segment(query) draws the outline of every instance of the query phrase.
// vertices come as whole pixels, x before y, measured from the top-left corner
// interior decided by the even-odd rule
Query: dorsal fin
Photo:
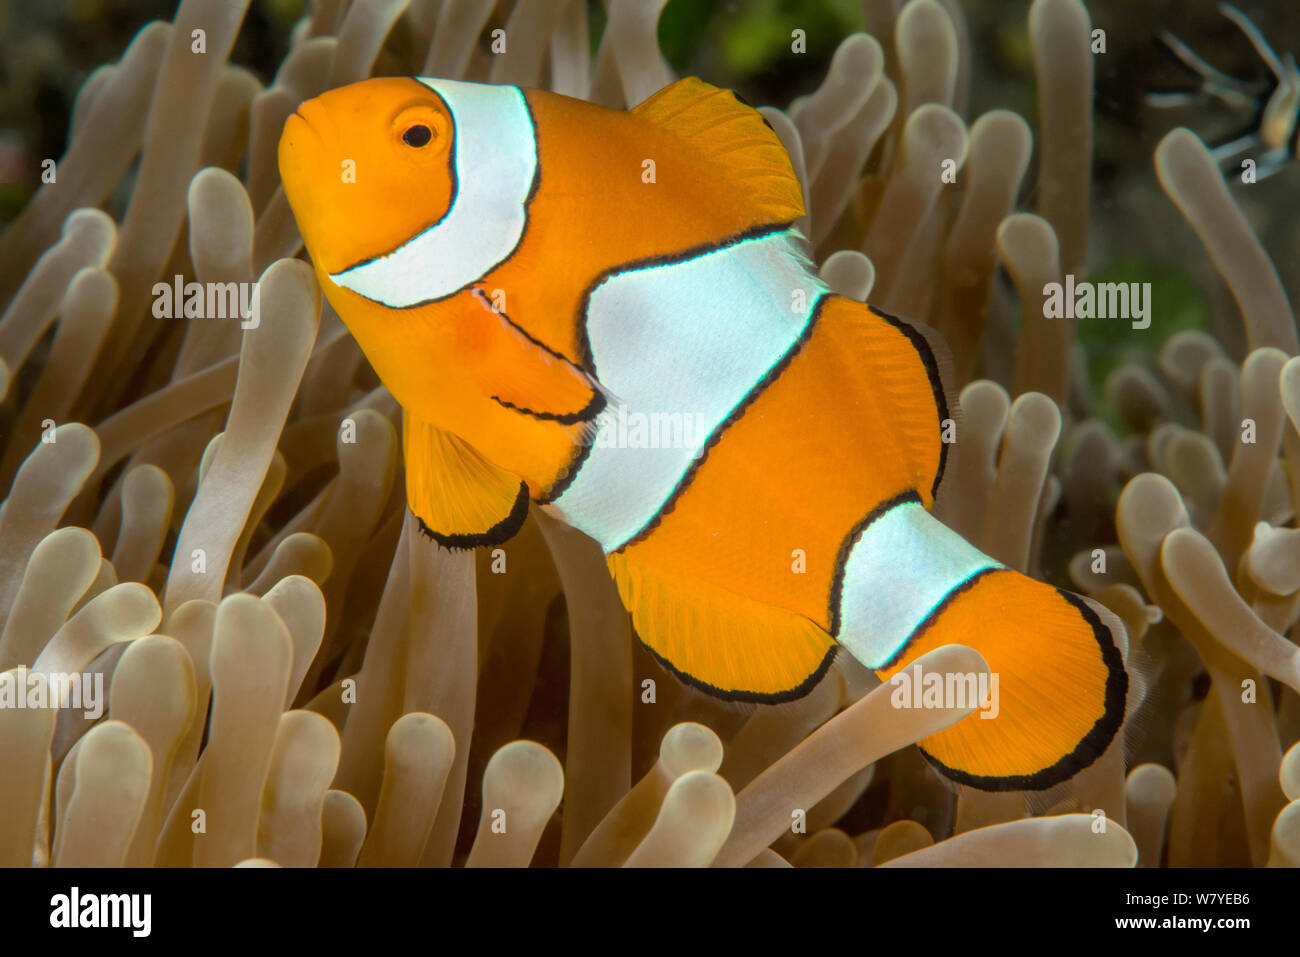
[[[687,77],[667,86],[634,108],[632,112],[688,143],[725,171],[728,185],[741,186],[758,209],[772,222],[792,222],[804,214],[802,190],[784,146],[762,114],[739,99],[735,93],[711,85],[695,77]]]

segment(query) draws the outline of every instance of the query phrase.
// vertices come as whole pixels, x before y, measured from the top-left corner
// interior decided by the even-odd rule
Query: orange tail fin
[[[1094,611],[1077,596],[999,566],[979,573],[944,599],[918,630],[897,660],[878,672],[884,681],[894,681],[901,706],[911,706],[924,699],[913,685],[926,679],[910,666],[917,657],[941,645],[960,642],[982,653],[991,671],[990,694],[978,710],[955,725],[918,743],[925,754],[949,779],[984,790],[1041,790],[1062,782],[1094,762],[1107,749],[1123,723],[1129,678],[1113,635]]]

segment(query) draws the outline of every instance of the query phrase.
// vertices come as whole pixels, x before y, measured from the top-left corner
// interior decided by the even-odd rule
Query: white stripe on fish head
[[[416,78],[442,98],[453,120],[452,171],[455,181],[450,206],[441,219],[395,249],[330,275],[335,283],[377,303],[394,308],[406,308],[445,298],[472,284],[514,254],[527,226],[527,206],[535,190],[538,173],[536,131],[529,107],[519,87],[487,85],[438,79]]]

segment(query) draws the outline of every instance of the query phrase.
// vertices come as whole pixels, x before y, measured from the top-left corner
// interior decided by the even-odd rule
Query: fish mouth
[[[324,147],[322,138],[309,121],[296,110],[287,117],[282,128],[277,150],[277,160],[283,185],[288,190],[291,180],[300,180],[315,163],[315,157],[319,156]]]
[[[286,118],[284,130],[289,133],[291,125],[295,127],[300,126],[307,132],[319,139],[309,120],[297,109]]]
[[[295,109],[291,117],[297,117],[318,139],[322,139],[322,132],[332,129],[332,125],[328,109],[321,103],[318,97],[301,101]]]
[[[287,117],[282,128],[277,148],[277,162],[281,181],[286,197],[300,198],[309,187],[311,180],[310,172],[316,165],[316,158],[324,147],[320,138],[307,119],[296,111]]]
[[[286,119],[282,131],[282,140],[290,145],[305,146],[313,146],[318,149],[324,146],[324,139],[320,132],[321,128],[319,122],[313,123],[304,107],[309,105],[310,100],[299,105]]]

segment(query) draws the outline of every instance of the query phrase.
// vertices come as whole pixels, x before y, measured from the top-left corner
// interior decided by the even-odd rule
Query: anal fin
[[[709,693],[728,700],[769,703],[792,700],[806,695],[825,674],[838,647],[822,628],[804,616],[766,604],[693,580],[666,574],[614,552],[606,558],[625,606],[630,610],[635,632],[658,660],[686,682]]]

